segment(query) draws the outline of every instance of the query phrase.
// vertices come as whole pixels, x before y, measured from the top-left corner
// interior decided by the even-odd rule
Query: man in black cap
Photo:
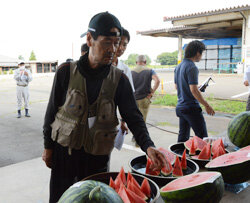
[[[109,170],[109,165],[110,155],[114,146],[114,142],[117,131],[118,120],[116,114],[117,105],[121,115],[134,135],[137,142],[141,148],[152,160],[155,163],[154,168],[159,170],[165,163],[164,155],[154,148],[154,144],[150,138],[142,116],[136,105],[131,86],[127,77],[118,69],[111,65],[115,53],[119,45],[122,30],[119,20],[114,16],[107,12],[96,14],[90,21],[86,38],[89,49],[88,53],[80,57],[79,61],[68,63],[63,63],[59,68],[56,73],[45,117],[43,130],[44,136],[44,146],[43,159],[48,167],[51,168],[50,193],[50,202],[57,202],[65,190],[75,182],[79,181],[90,175],[101,172],[105,172]]]

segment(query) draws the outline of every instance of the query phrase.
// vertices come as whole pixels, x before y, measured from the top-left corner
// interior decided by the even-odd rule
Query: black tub
[[[105,173],[101,173],[95,174],[91,176],[89,176],[82,180],[93,180],[98,181],[108,184],[111,176],[114,181],[118,174],[118,172],[107,172]],[[151,191],[151,200],[147,202],[154,203],[156,203],[160,196],[159,189],[159,188],[156,183],[155,184],[152,180],[148,179],[150,185]],[[141,184],[145,177],[137,174],[132,173],[133,176],[140,185],[142,185]],[[125,174],[127,178],[127,173],[125,173]]]
[[[181,157],[183,152],[184,152],[185,148],[184,143],[176,143],[178,144],[173,144],[169,146],[169,151],[170,151],[176,155],[180,157]],[[188,154],[189,152],[187,149],[186,154],[187,159],[191,159],[192,160],[199,165],[200,168],[204,168],[205,166],[209,161],[210,160],[202,160],[194,158]],[[229,151],[225,149],[226,153],[229,153]]]
[[[133,159],[129,162],[129,165],[132,171],[133,172],[144,176],[154,181],[160,188],[164,186],[171,181],[176,179],[176,177],[170,176],[165,177],[163,176],[157,176],[145,174],[145,169],[147,161],[147,159],[146,155],[141,155],[143,156],[139,156]],[[187,159],[187,170],[183,170],[183,173],[184,175],[188,175],[193,173],[197,173],[199,171],[199,167],[196,163],[192,161]]]

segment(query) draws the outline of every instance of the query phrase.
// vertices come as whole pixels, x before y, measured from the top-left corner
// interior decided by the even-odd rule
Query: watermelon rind
[[[224,182],[221,174],[217,172],[212,181],[207,181],[195,186],[189,187],[183,189],[168,191],[163,191],[163,190],[165,186],[160,190],[160,194],[164,201],[170,203],[182,202],[189,203],[200,203],[211,202],[215,203],[220,202],[221,199],[223,195],[224,189]],[[207,173],[209,172],[202,172],[196,174],[197,175],[198,174]],[[181,177],[177,180],[181,180],[182,178]],[[191,176],[195,174],[193,174],[192,174],[188,176]],[[173,184],[175,180],[171,182]],[[184,184],[186,184],[185,181]]]
[[[98,181],[88,180],[86,181],[81,181],[76,183],[66,190],[61,197],[58,202],[59,203],[70,203],[68,202],[80,203],[84,202],[93,203],[99,202],[106,203],[123,203],[122,199],[120,197],[115,191],[115,190],[104,183]]]
[[[221,159],[222,163],[223,161],[225,162],[226,161],[226,157],[230,155],[230,154],[234,154],[241,153],[240,151],[238,152],[234,152],[226,154],[225,154],[214,159],[204,166],[206,167],[208,171],[217,171],[221,173],[225,182],[226,183],[233,184],[237,184],[245,182],[249,180],[250,178],[249,167],[250,169],[250,159],[248,160],[243,161],[236,164],[229,165],[223,166],[222,164],[219,166],[211,166],[212,163],[217,159]],[[247,152],[246,155],[247,156],[248,156]]]
[[[250,111],[246,111],[239,114],[230,121],[228,127],[228,136],[231,142],[238,147],[242,148],[243,147],[250,145]]]

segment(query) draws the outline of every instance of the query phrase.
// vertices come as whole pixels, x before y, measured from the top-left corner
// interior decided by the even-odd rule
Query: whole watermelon
[[[230,121],[228,128],[228,136],[231,142],[238,147],[242,148],[248,145],[250,145],[250,111],[246,111],[239,114]]]
[[[84,202],[93,203],[123,203],[122,199],[120,197],[112,188],[105,184],[101,182],[90,180],[86,180],[88,181],[81,181],[76,183],[66,190],[60,198],[58,203],[73,203],[71,202],[78,203],[86,203]]]

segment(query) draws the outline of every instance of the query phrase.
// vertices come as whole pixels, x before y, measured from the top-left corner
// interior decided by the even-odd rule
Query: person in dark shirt
[[[178,142],[184,142],[188,140],[190,136],[190,126],[194,131],[196,136],[201,137],[199,138],[207,137],[207,130],[205,121],[202,112],[199,102],[205,107],[206,111],[209,115],[214,115],[214,110],[207,102],[203,97],[201,93],[198,88],[198,76],[199,72],[197,67],[195,66],[194,62],[199,62],[202,56],[202,52],[205,50],[205,46],[201,41],[195,40],[188,44],[185,50],[185,56],[183,61],[175,68],[174,75],[175,86],[176,86],[178,97],[178,102],[176,108],[176,114],[179,118],[179,131]]]
[[[56,72],[50,97],[46,112],[43,129],[44,139],[44,151],[42,157],[48,167],[51,168],[50,191],[50,202],[57,202],[64,191],[74,183],[88,176],[97,173],[109,171],[110,154],[106,155],[95,155],[87,153],[84,147],[80,149],[75,149],[69,150],[69,147],[64,147],[57,142],[52,140],[52,129],[51,124],[55,121],[55,117],[69,96],[67,94],[70,80],[71,67],[72,63],[63,63]],[[104,80],[114,68],[111,64],[115,53],[119,45],[121,28],[119,20],[109,12],[96,14],[90,21],[86,39],[89,50],[85,55],[81,56],[76,65],[77,70],[86,82],[86,92],[88,105],[93,104],[97,99]],[[158,170],[164,166],[166,162],[164,155],[156,149],[153,142],[150,137],[141,113],[138,109],[135,101],[130,83],[126,76],[122,72],[115,93],[114,100],[115,108],[118,107],[121,115],[134,135],[137,142],[143,151],[147,153],[148,157],[151,158],[154,163],[153,169]]]

